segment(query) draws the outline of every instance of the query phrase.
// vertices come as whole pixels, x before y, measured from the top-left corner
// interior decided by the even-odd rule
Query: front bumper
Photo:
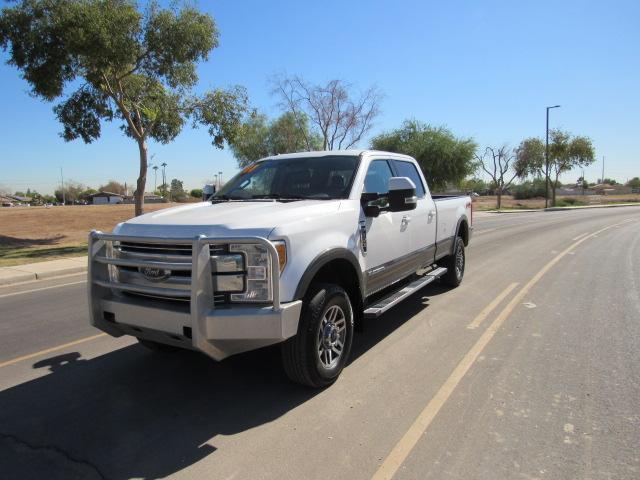
[[[122,236],[92,232],[89,238],[89,301],[92,325],[109,334],[116,337],[126,334],[157,342],[201,351],[218,361],[230,355],[281,342],[297,333],[302,301],[279,303],[279,272],[277,252],[269,241],[261,237],[213,239],[201,236],[193,239],[171,239],[192,245],[190,299],[179,306],[150,300],[119,295],[117,290],[123,286],[110,281],[108,271],[110,260],[106,253],[109,242],[120,241],[140,241],[160,244],[167,240],[142,237]],[[209,245],[222,243],[260,243],[268,250],[270,259],[273,300],[269,305],[239,305],[214,307]],[[168,264],[158,261],[147,261],[140,264],[163,267]]]

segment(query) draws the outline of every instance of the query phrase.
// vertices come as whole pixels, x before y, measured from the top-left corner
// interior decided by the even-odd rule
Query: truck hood
[[[286,229],[287,224],[316,221],[320,217],[335,214],[340,208],[341,200],[304,200],[289,202],[263,201],[250,202],[238,201],[215,203],[205,202],[165,209],[139,216],[120,224],[115,228],[114,233],[122,235],[149,236],[169,238],[188,237],[203,235],[216,237],[235,236],[259,236],[268,237],[274,228]]]

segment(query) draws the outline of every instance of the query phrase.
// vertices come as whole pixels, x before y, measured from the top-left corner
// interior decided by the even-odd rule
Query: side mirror
[[[416,187],[413,181],[407,177],[393,177],[389,179],[389,192],[388,196],[389,202],[389,211],[396,212],[412,210],[417,207]]]
[[[381,207],[377,205],[365,205],[363,208],[365,216],[375,218],[379,216],[381,212]]]

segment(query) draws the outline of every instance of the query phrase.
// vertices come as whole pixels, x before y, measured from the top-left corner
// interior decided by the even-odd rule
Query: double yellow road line
[[[428,403],[385,459],[373,476],[373,480],[384,480],[391,479],[404,462],[462,379],[511,313],[527,294],[555,264],[585,241],[605,231],[634,220],[628,219],[583,236],[557,255],[537,272],[516,294],[484,332],[473,346],[465,355],[432,399]],[[477,328],[490,313],[518,284],[511,284],[488,305],[467,327],[471,329]]]

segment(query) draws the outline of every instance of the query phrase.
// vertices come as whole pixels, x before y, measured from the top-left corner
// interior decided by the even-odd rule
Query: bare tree
[[[355,98],[352,85],[337,79],[332,80],[323,85],[313,85],[298,76],[274,77],[272,93],[280,99],[279,105],[282,109],[293,114],[299,129],[303,131],[308,120],[321,137],[323,150],[346,149],[353,147],[369,132],[373,125],[373,121],[380,113],[379,105],[383,96],[376,87],[371,87],[364,91],[359,97]],[[303,134],[308,150],[312,150],[314,141],[308,131]]]
[[[516,158],[516,153],[505,145],[498,148],[487,147],[481,156],[476,153],[476,158],[484,171],[489,175],[496,190],[497,200],[497,209],[501,209],[501,201],[504,190],[510,187],[514,179],[518,176],[518,172],[513,169]],[[510,170],[513,174],[510,179],[506,180],[511,175]]]

